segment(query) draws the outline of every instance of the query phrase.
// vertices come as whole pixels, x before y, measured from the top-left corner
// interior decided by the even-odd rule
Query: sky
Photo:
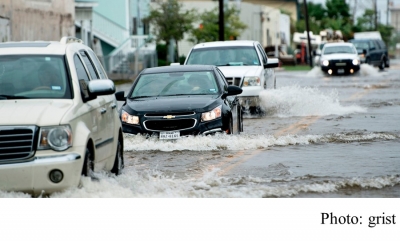
[[[358,6],[357,9],[356,16],[358,17],[362,16],[366,8],[367,9],[372,9],[373,7],[372,2],[373,4],[373,0],[346,0],[346,2],[350,3],[351,8],[353,6],[356,1]],[[380,21],[382,24],[386,24],[387,18],[387,0],[377,0],[377,5],[378,11],[380,15]],[[400,0],[389,0],[389,2],[392,2],[394,7],[400,7]],[[307,0],[307,2],[309,2],[325,4],[326,0]],[[390,23],[390,12],[389,14],[389,25]],[[303,0],[299,0],[299,2],[303,2]]]

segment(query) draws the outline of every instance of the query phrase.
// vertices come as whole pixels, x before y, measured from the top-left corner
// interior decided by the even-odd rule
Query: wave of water
[[[315,87],[301,87],[297,85],[290,86],[287,86],[272,90],[263,91],[260,95],[261,105],[262,109],[268,111],[268,114],[279,117],[308,116],[346,115],[353,113],[362,113],[367,111],[367,109],[356,105],[344,106],[340,103],[337,90],[332,90],[328,92],[323,92]]]
[[[78,188],[71,188],[58,193],[53,193],[48,197],[55,198],[250,198],[273,197],[295,197],[301,194],[334,194],[338,192],[346,192],[346,190],[366,191],[372,189],[381,189],[400,185],[400,178],[398,175],[371,177],[339,178],[317,177],[308,175],[303,177],[291,177],[284,179],[275,179],[255,177],[236,177],[230,178],[218,176],[218,168],[206,173],[199,178],[178,179],[173,177],[169,177],[155,170],[150,170],[139,174],[133,169],[126,169],[124,173],[117,177],[104,174],[98,174],[98,180],[92,180],[86,177],[82,177],[82,185]],[[29,195],[17,192],[4,192],[0,191],[0,198],[30,198]]]
[[[316,143],[338,143],[359,142],[381,140],[392,140],[400,138],[396,134],[386,133],[338,133],[340,134],[317,135],[286,135],[276,137],[272,135],[233,135],[219,134],[212,136],[191,136],[172,141],[168,140],[161,140],[156,137],[147,138],[141,135],[137,135],[125,134],[124,139],[124,151],[145,151],[154,150],[167,152],[176,151],[182,151],[186,150],[193,151],[231,150],[235,151],[240,150],[249,150],[266,149],[273,146],[306,145]]]
[[[353,76],[380,76],[381,74],[378,68],[375,67],[367,64],[362,64],[361,63],[359,72]],[[320,66],[314,66],[311,70],[307,72],[306,76],[308,77],[315,78],[326,77],[327,75],[322,71]]]

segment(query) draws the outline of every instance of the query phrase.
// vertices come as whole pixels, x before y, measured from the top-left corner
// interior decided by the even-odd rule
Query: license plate
[[[338,74],[343,74],[344,73],[344,69],[338,69],[337,73],[338,71]]]
[[[180,138],[180,132],[178,131],[172,131],[168,132],[160,132],[159,138],[162,139],[176,139]]]

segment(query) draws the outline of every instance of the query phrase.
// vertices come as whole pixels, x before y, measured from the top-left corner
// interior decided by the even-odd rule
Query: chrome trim
[[[144,115],[144,117],[149,118],[164,118],[166,116],[173,116],[167,113],[162,114],[158,115],[154,115],[154,116],[148,113]],[[179,113],[174,113],[174,115],[172,115],[176,118],[190,116],[196,115],[196,112],[193,111],[191,114],[185,115],[179,115]]]
[[[218,129],[214,129],[206,131],[202,133],[204,135],[218,132],[222,132],[224,131],[220,128],[216,128]]]

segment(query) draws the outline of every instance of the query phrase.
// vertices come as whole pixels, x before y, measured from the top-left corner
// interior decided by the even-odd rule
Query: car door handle
[[[113,109],[114,109],[118,106],[116,104],[112,104],[111,107]]]
[[[101,114],[107,113],[105,112],[107,111],[106,108],[102,108],[100,112],[101,112]]]

